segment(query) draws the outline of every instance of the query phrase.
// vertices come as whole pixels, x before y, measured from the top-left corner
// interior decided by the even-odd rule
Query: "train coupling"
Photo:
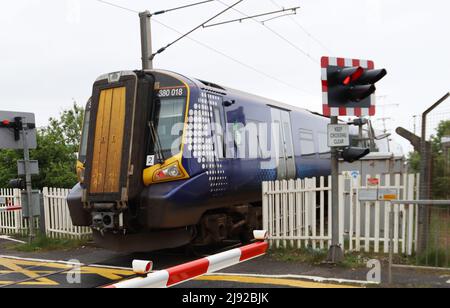
[[[91,213],[92,217],[92,229],[96,230],[103,234],[106,232],[119,232],[124,231],[124,221],[122,212],[114,211],[114,206],[109,207],[105,204],[100,207],[95,207],[94,205],[95,210]]]

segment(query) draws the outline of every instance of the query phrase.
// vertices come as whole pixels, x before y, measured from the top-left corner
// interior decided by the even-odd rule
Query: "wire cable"
[[[205,28],[217,26],[222,25],[239,22],[241,23],[246,20],[254,18],[262,17],[283,13],[288,12],[290,11],[296,13],[297,11],[300,7],[296,7],[288,9],[283,9],[276,11],[269,12],[255,15],[242,18],[225,21],[219,22],[212,24],[202,26]],[[279,18],[286,15],[282,15],[280,16],[276,16]]]
[[[261,75],[265,77],[273,80],[288,87],[308,95],[312,95],[311,93],[305,90],[299,88],[276,77],[270,75],[263,71],[258,69],[223,52],[217,49],[202,42],[191,37],[186,37],[190,40],[203,47],[224,57],[231,61],[232,61],[240,65]],[[152,20],[156,23],[176,33],[181,34],[180,31],[157,20],[153,18]]]
[[[277,82],[298,92],[309,95],[314,95],[307,91],[289,83],[282,80],[252,66],[217,49],[191,37],[185,37],[198,45],[215,53],[227,59],[260,75]],[[95,0],[101,3],[112,6],[125,11],[134,13],[139,14],[139,11],[124,7],[116,5],[113,3],[102,0]],[[161,22],[154,18],[152,18],[152,21],[162,26],[171,31],[181,35],[184,33],[172,27]]]
[[[164,47],[155,52],[150,58],[150,61],[154,59],[156,55],[160,54],[170,47],[194,32],[199,29],[203,27],[206,24],[215,19],[236,6],[244,1],[245,0],[240,0],[231,5],[231,6],[227,5],[227,8],[210,18],[208,20],[197,26],[185,34],[168,44]]]
[[[215,1],[216,0],[205,0],[207,1],[203,1],[186,5],[174,8],[164,10],[153,13],[153,15],[158,15],[174,11],[179,10],[196,6],[208,3]]]
[[[278,16],[267,19],[262,21],[263,23],[267,23],[267,22],[282,18],[289,16],[296,15],[297,13],[298,12],[294,12],[292,13],[288,13]]]
[[[303,49],[298,46],[284,36],[279,33],[264,23],[254,18],[251,18],[251,19],[264,27],[280,39],[282,40],[295,49],[305,56],[315,64],[320,64],[320,62],[307,52]],[[232,9],[244,16],[249,17],[251,16],[235,8]],[[220,0],[215,0],[221,4],[227,6],[229,5]]]
[[[101,0],[96,0],[96,1],[113,7],[121,9],[126,11],[131,12],[138,14],[141,12],[132,9],[115,4],[107,1]]]
[[[294,18],[292,16],[288,17],[291,19],[293,23],[297,25],[303,32],[320,46],[326,51],[330,53],[331,54],[333,53],[330,48],[329,48],[320,40],[313,35],[303,26]],[[269,0],[273,5],[279,8],[284,8],[273,0]]]

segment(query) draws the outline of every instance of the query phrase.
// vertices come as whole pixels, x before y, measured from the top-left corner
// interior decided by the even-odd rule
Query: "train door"
[[[276,158],[277,162],[277,174],[278,180],[294,179],[296,175],[295,155],[294,151],[291,120],[289,111],[271,107],[272,123],[272,141],[273,139],[272,147],[275,147]]]

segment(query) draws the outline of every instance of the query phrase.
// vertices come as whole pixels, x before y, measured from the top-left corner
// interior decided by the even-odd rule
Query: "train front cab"
[[[191,94],[189,84],[179,76],[165,72],[120,72],[102,76],[95,82],[92,97],[87,105],[79,156],[77,171],[80,183],[72,190],[68,198],[69,207],[74,225],[93,227],[95,241],[103,247],[118,250],[145,251],[182,246],[192,240],[192,233],[182,221],[171,221],[172,226],[160,231],[161,222],[168,217],[176,217],[167,211],[165,205],[175,195],[179,196],[177,202],[186,201],[189,196],[181,201],[178,193],[195,172],[183,157],[183,138]],[[195,187],[190,187],[191,191],[195,191]]]

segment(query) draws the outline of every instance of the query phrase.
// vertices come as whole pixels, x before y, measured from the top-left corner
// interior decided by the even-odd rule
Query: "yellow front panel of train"
[[[120,180],[122,159],[126,106],[126,87],[110,89],[101,91],[96,122],[96,127],[94,145],[94,151],[92,172],[90,190],[91,194],[108,193],[118,193],[120,190]]]

